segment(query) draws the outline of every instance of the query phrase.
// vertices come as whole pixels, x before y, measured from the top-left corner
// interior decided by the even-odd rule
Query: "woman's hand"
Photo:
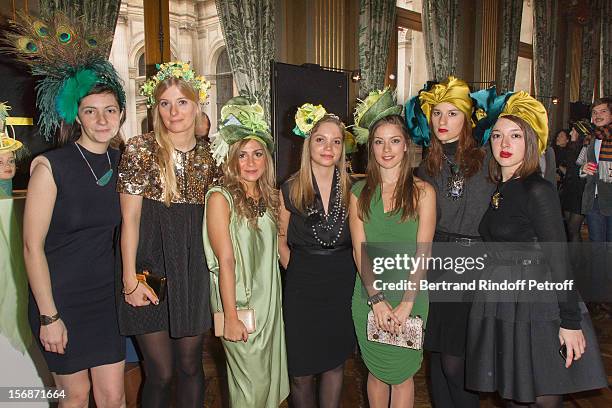
[[[384,300],[373,305],[372,308],[374,314],[375,320],[379,329],[382,329],[388,332],[395,332],[396,328],[401,322],[394,313],[394,312],[387,300]]]
[[[124,301],[134,307],[138,307],[150,305],[152,303],[156,305],[159,305],[159,300],[152,289],[144,282],[135,280],[137,281],[127,288],[124,284]]]
[[[394,307],[393,311],[395,315],[400,322],[400,324],[395,326],[395,334],[400,334],[403,329],[405,323],[409,317],[413,307],[414,303],[412,302],[402,301],[395,309]]]
[[[574,360],[580,359],[586,348],[586,342],[582,330],[572,330],[561,328],[559,330],[559,336],[560,344],[566,346],[567,350],[567,354],[565,367],[569,368]]]
[[[59,319],[52,323],[47,325],[41,325],[39,338],[45,350],[46,351],[61,354],[65,354],[65,350],[68,340],[67,330],[64,323],[61,319]]]
[[[227,318],[226,316],[224,324],[224,332],[223,336],[226,340],[234,342],[241,340],[245,342],[248,340],[248,333],[246,327],[243,322],[237,318]]]

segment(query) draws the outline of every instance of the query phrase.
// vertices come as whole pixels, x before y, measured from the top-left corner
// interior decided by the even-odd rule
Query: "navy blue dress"
[[[50,371],[61,375],[70,374],[89,368],[121,361],[125,358],[125,339],[119,334],[114,291],[115,281],[114,266],[115,234],[121,220],[119,198],[116,187],[119,151],[109,148],[109,155],[114,173],[109,183],[104,186],[98,186],[94,177],[74,143],[70,143],[65,146],[44,154],[50,163],[57,190],[56,200],[44,247],[50,274],[53,298],[59,313],[68,331],[68,341],[65,355],[44,351],[39,340],[39,310],[31,292],[29,304],[29,321],[36,340],[41,348]],[[81,147],[83,153],[97,176],[101,177],[109,168],[107,155],[92,153]]]

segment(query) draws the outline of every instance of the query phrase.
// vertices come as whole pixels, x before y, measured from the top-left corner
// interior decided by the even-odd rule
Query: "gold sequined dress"
[[[121,271],[117,280],[119,322],[121,333],[125,335],[135,335],[167,330],[172,337],[194,336],[202,333],[211,327],[211,317],[209,299],[209,274],[206,264],[202,240],[202,223],[204,211],[205,194],[218,173],[210,152],[208,139],[199,138],[194,148],[187,152],[173,150],[178,193],[168,208],[163,201],[163,186],[156,156],[159,148],[153,133],[132,137],[127,144],[120,163],[117,188],[120,193],[143,196],[136,262],[137,270],[147,269],[153,274],[167,277],[167,297],[161,304],[135,308],[127,304],[119,293],[121,289]]]

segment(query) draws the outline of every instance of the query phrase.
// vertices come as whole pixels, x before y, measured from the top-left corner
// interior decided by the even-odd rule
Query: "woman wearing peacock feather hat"
[[[482,147],[480,133],[474,127],[484,115],[482,107],[488,107],[482,100],[496,95],[494,89],[471,94],[467,82],[451,76],[445,80],[421,91],[407,102],[405,116],[414,142],[427,148],[424,159],[418,170],[418,176],[432,185],[436,191],[437,215],[435,242],[468,243],[462,250],[462,255],[469,256],[469,251],[482,248],[471,244],[481,241],[477,228],[480,219],[487,208],[488,200],[495,188],[488,178],[488,164],[491,159],[490,147]],[[436,406],[469,408],[479,406],[479,395],[465,389],[464,372],[465,342],[470,302],[450,302],[448,298],[440,299],[445,293],[431,292],[430,297],[430,312],[424,347],[431,355],[432,398]],[[456,274],[453,270],[430,269],[427,276],[430,281],[454,281],[467,275]],[[441,251],[453,245],[436,245],[437,255],[444,256]]]
[[[40,111],[39,127],[44,137],[53,138],[58,128],[62,130],[57,140],[60,147],[35,158],[32,163],[24,216],[24,255],[30,286],[29,321],[58,388],[65,390],[66,398],[61,402],[69,406],[87,406],[89,398],[89,389],[93,389],[96,404],[100,406],[125,406],[123,373],[124,369],[125,341],[119,333],[114,298],[114,236],[121,219],[118,195],[115,190],[119,152],[111,146],[120,141],[119,129],[124,117],[125,96],[115,69],[105,58],[113,33],[93,30],[81,21],[72,21],[58,13],[51,22],[23,16],[13,24],[14,31],[8,34],[5,47],[20,61],[26,64],[37,79],[37,105]]]
[[[135,335],[144,359],[145,379],[142,400],[143,407],[164,407],[170,405],[172,373],[177,370],[176,407],[201,407],[204,402],[204,375],[201,360],[204,334],[211,326],[209,294],[209,277],[202,245],[202,224],[206,191],[218,175],[210,150],[210,143],[206,137],[196,137],[196,128],[202,119],[200,105],[206,102],[210,83],[195,73],[188,62],[173,61],[157,65],[158,72],[142,85],[141,94],[146,96],[148,106],[152,108],[153,132],[128,139],[119,167],[118,184],[123,222],[121,232],[122,272],[118,278],[118,308],[120,331],[126,335]],[[157,292],[146,282],[161,282],[163,278],[167,283],[164,288],[158,284]]]
[[[279,250],[281,263],[287,271],[283,309],[286,329],[289,371],[291,378],[291,401],[296,408],[317,406],[317,394],[322,406],[338,407],[340,403],[345,362],[355,345],[351,313],[351,297],[356,271],[352,258],[352,248],[348,220],[348,201],[351,183],[345,165],[346,141],[352,139],[341,120],[337,116],[327,112],[323,106],[306,103],[297,109],[293,133],[304,139],[300,169],[281,186],[282,196],[280,215]]]
[[[212,147],[214,157],[218,164],[223,166],[223,185],[211,188],[207,193],[203,232],[206,260],[210,269],[211,289],[210,296],[215,312],[215,333],[221,337],[226,356],[230,402],[231,407],[277,408],[289,393],[284,329],[281,306],[281,280],[278,262],[277,229],[279,201],[271,152],[274,144],[261,105],[243,97],[234,97],[221,108],[221,124]]]
[[[396,104],[394,94],[389,88],[370,92],[367,98],[359,103],[356,110],[354,131],[358,142],[368,144],[368,158],[366,179],[354,184],[350,198],[349,221],[353,247],[354,260],[359,272],[359,278],[355,283],[352,301],[352,310],[354,325],[362,356],[369,372],[367,388],[370,406],[385,407],[391,402],[391,406],[414,406],[414,388],[413,375],[420,369],[423,353],[421,349],[405,348],[379,342],[379,333],[386,332],[397,334],[404,332],[410,316],[419,317],[423,325],[427,322],[428,306],[428,296],[426,291],[417,291],[410,289],[410,285],[396,284],[410,280],[413,285],[423,277],[424,271],[421,267],[409,273],[405,270],[391,268],[375,276],[369,261],[378,258],[393,256],[400,250],[406,252],[416,251],[424,256],[428,254],[435,227],[435,192],[430,185],[414,176],[410,162],[410,142],[408,132],[401,115],[402,107]],[[398,290],[381,287],[381,283],[392,283]]]

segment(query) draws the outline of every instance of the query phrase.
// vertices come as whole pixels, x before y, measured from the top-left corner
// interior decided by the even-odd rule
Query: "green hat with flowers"
[[[165,63],[155,65],[158,71],[155,75],[148,79],[140,88],[140,95],[147,96],[146,104],[148,108],[153,107],[156,102],[154,96],[155,90],[159,83],[169,78],[175,78],[183,80],[191,85],[195,89],[198,94],[199,103],[204,104],[208,96],[208,91],[211,86],[210,82],[206,80],[204,76],[197,75],[191,67],[189,62],[177,61],[172,61]]]
[[[357,144],[366,144],[368,139],[370,127],[379,120],[385,117],[393,115],[401,115],[402,111],[402,105],[397,105],[394,93],[388,86],[384,89],[371,91],[364,100],[360,100],[356,107],[354,115],[354,124],[352,128],[355,138]]]
[[[222,107],[219,129],[211,146],[211,152],[218,166],[225,162],[229,153],[229,149],[232,144],[244,139],[253,139],[258,141],[268,148],[269,152],[273,152],[274,142],[267,123],[265,119],[264,110],[261,105],[252,101],[248,97],[239,96],[231,99]]]

